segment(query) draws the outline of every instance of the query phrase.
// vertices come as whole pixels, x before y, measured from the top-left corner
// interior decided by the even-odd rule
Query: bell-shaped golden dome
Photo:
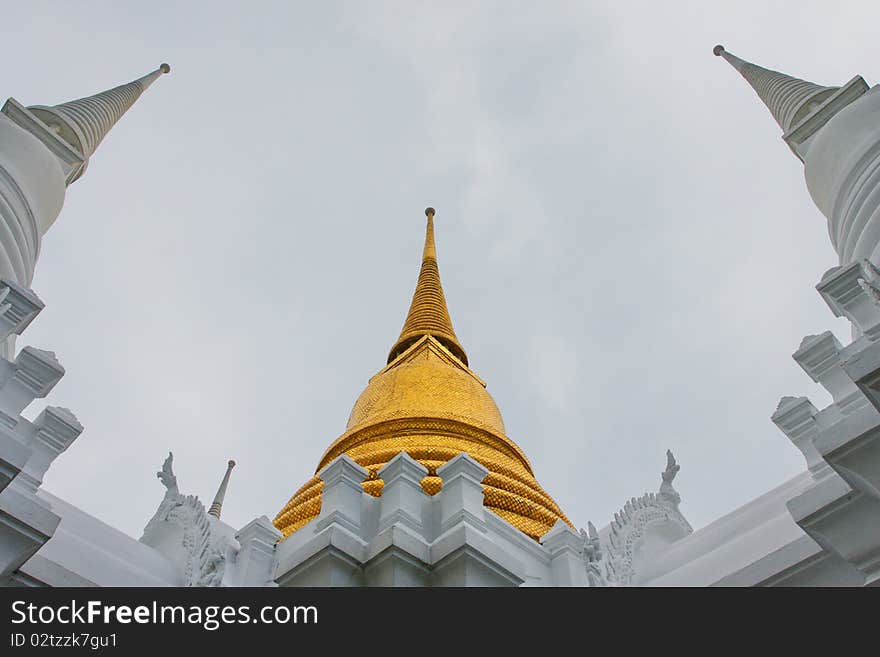
[[[500,412],[482,380],[453,356],[435,337],[423,335],[420,339],[388,366],[373,377],[354,405],[346,429],[346,433],[365,425],[403,417],[430,417],[454,419],[504,435],[504,425]]]
[[[327,449],[318,466],[316,473],[344,452],[370,472],[363,489],[370,494],[380,496],[383,484],[376,473],[401,451],[422,463],[429,470],[421,485],[431,496],[443,488],[436,469],[461,452],[467,452],[490,471],[483,483],[485,506],[536,540],[550,529],[559,518],[570,524],[556,504],[535,480],[528,460],[516,444],[506,436],[502,417],[483,380],[468,368],[465,352],[455,335],[439,281],[433,234],[433,210],[429,208],[425,250],[416,292],[401,335],[391,351],[388,365],[371,379],[352,410],[345,432]],[[316,476],[301,487],[274,519],[275,524],[287,537],[320,514],[322,481]]]

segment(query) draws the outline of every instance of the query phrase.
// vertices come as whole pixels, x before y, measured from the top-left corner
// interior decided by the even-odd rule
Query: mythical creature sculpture
[[[632,584],[640,565],[650,561],[652,553],[694,531],[679,510],[681,498],[672,483],[680,469],[671,451],[667,450],[667,467],[661,474],[661,482],[658,493],[647,493],[638,498],[632,498],[615,515],[602,540],[592,523],[588,523],[588,532],[580,531],[584,541],[584,559],[590,586],[626,586]]]
[[[173,472],[173,455],[170,451],[168,456],[163,463],[162,469],[156,475],[165,487],[166,491],[164,496],[153,516],[146,526],[140,540],[149,544],[150,537],[155,535],[163,523],[167,522],[176,508],[182,504],[182,498],[178,490],[176,477]]]
[[[204,587],[217,587],[221,585],[225,571],[225,567],[226,561],[224,555],[214,550],[207,559],[199,580],[197,585]]]
[[[671,450],[667,450],[666,454],[667,458],[667,464],[666,468],[661,474],[661,484],[657,495],[664,501],[672,505],[677,509],[681,499],[680,495],[674,488],[672,483],[680,469]]]
[[[234,550],[228,538],[224,538],[215,532],[211,519],[197,496],[180,494],[173,470],[173,454],[170,452],[157,476],[167,490],[157,510],[145,528],[141,541],[163,553],[180,568],[182,581],[187,586],[221,586],[225,572],[227,558]]]
[[[607,567],[607,562],[603,565],[601,543],[596,529],[592,522],[588,522],[588,531],[581,529],[580,534],[584,543],[584,559],[587,571],[588,582],[591,587],[599,587],[608,586],[607,573],[602,571]]]
[[[156,473],[157,478],[159,478],[167,490],[167,492],[175,495],[178,493],[176,476],[174,475],[172,466],[173,464],[173,453],[169,452],[168,456],[163,463],[162,470]]]

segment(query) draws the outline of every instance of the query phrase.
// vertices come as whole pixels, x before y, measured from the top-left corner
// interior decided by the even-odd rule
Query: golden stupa
[[[502,417],[483,380],[468,367],[468,358],[453,329],[439,277],[434,238],[434,210],[428,207],[426,237],[421,268],[412,303],[400,335],[389,354],[386,367],[372,377],[355,404],[344,432],[325,452],[318,465],[315,476],[304,484],[277,515],[273,522],[286,538],[320,514],[322,483],[316,474],[344,452],[370,473],[362,485],[367,493],[380,497],[383,483],[376,473],[397,454],[405,451],[429,470],[421,485],[430,496],[441,490],[442,483],[435,470],[460,452],[467,452],[490,471],[483,483],[485,506],[534,539],[541,537],[560,519],[571,525],[552,498],[536,482],[526,455],[506,436]]]

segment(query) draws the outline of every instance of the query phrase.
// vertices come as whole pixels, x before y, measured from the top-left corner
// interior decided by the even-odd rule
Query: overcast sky
[[[358,394],[381,366],[403,323],[417,276],[424,232],[424,206],[435,206],[440,270],[456,333],[501,409],[509,435],[529,456],[537,478],[576,525],[605,524],[626,499],[657,488],[669,447],[683,467],[676,481],[686,517],[699,528],[804,470],[804,458],[769,419],[781,395],[808,395],[820,409],[831,401],[790,358],[803,336],[831,328],[845,344],[849,328],[829,312],[813,286],[836,261],[824,219],[806,193],[802,166],[780,138],[781,131],[745,81],[711,50],[717,42],[750,61],[822,84],[842,84],[857,73],[877,84],[876,31],[880,8],[875,2],[455,3],[185,3],[14,3],[3,8],[7,55],[1,92],[26,104],[56,104],[138,78],[167,60],[173,71],[154,84],[102,143],[83,178],[70,187],[60,218],[44,239],[33,288],[48,306],[18,342],[54,350],[68,372],[46,401],[71,408],[87,429],[49,471],[44,487],[137,538],[164,493],[155,473],[171,449],[181,490],[210,502],[230,457],[237,459],[223,518],[236,527],[263,513],[271,518],[313,472],[325,448],[341,434]]]

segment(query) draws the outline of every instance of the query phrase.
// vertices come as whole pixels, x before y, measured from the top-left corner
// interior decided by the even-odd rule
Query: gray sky
[[[427,204],[437,208],[437,243],[441,273],[456,332],[503,414],[509,435],[528,454],[538,479],[577,525],[605,524],[626,499],[658,487],[668,446],[683,465],[676,483],[692,525],[700,527],[803,470],[803,456],[769,420],[780,396],[808,394],[821,409],[830,400],[789,357],[803,336],[830,328],[846,343],[847,326],[833,317],[812,286],[835,261],[824,219],[808,197],[801,165],[780,139],[780,130],[744,80],[710,50],[718,42],[745,59],[820,83],[841,84],[859,73],[872,85],[880,80],[875,41],[880,7],[874,2],[462,3],[154,3],[26,3],[5,6],[7,65],[1,93],[27,104],[55,104],[127,82],[168,61],[173,69],[147,92],[102,143],[85,176],[70,188],[61,217],[44,239],[33,287],[48,306],[19,342],[54,350],[68,372],[47,401],[71,408],[87,429],[47,474],[46,488],[137,538],[164,493],[154,474],[171,449],[181,489],[210,502],[230,457],[237,459],[223,517],[237,527],[262,514],[272,517],[312,473],[324,449],[341,433],[355,400],[398,336],[417,277]]]

